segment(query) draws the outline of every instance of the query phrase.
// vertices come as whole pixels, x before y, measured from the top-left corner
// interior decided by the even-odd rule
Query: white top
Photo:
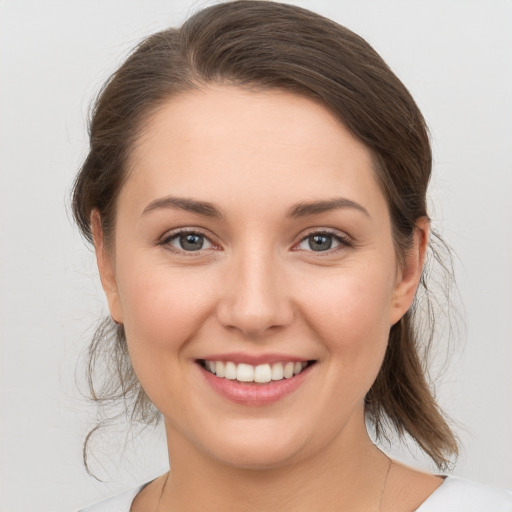
[[[449,476],[437,490],[418,508],[415,512],[512,512],[512,492],[486,486],[457,477]],[[79,510],[78,512],[130,512],[131,505],[135,497],[146,484],[130,490],[121,494]]]

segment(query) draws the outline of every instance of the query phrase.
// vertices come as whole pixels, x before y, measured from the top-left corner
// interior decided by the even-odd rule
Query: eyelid
[[[176,253],[183,254],[190,256],[201,254],[205,251],[216,250],[222,250],[221,246],[213,240],[211,235],[207,234],[205,230],[201,228],[190,226],[192,227],[184,227],[178,228],[165,232],[165,234],[159,238],[156,245],[163,246]],[[196,234],[202,236],[210,243],[212,247],[195,251],[189,251],[181,250],[171,245],[170,242],[180,236],[188,234]]]
[[[195,251],[186,251],[173,247],[168,249],[181,254],[194,255],[200,254],[207,250],[222,250],[221,246],[213,240],[211,235],[207,234],[206,230],[198,227],[191,226],[176,228],[168,231],[157,240],[157,245],[169,247],[169,242],[181,235],[193,233],[203,236],[212,246],[212,247]],[[311,236],[316,235],[327,235],[336,239],[340,244],[340,246],[324,251],[319,251],[316,253],[319,257],[323,254],[330,254],[336,251],[340,248],[353,247],[354,243],[351,237],[344,232],[331,228],[322,228],[311,228],[301,234],[297,242],[294,243],[291,249],[295,251],[299,251],[298,245]],[[311,250],[306,252],[316,252]]]
[[[354,243],[353,239],[346,233],[332,228],[312,228],[301,234],[299,240],[293,244],[292,249],[296,251],[304,250],[304,252],[311,252],[318,256],[330,254],[344,248],[353,247]],[[339,242],[339,246],[323,251],[318,251],[299,249],[298,246],[308,238],[315,235],[326,235],[335,238]]]

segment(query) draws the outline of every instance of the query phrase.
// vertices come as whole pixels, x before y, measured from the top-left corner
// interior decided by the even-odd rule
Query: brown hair
[[[116,200],[128,172],[130,154],[147,119],[171,96],[212,83],[226,83],[258,89],[280,89],[306,96],[325,105],[373,153],[376,175],[389,204],[397,253],[399,261],[410,246],[417,218],[427,215],[426,196],[432,162],[428,133],[424,119],[409,92],[367,42],[349,30],[328,19],[299,7],[271,2],[242,0],[208,7],[194,15],[179,29],[168,29],[146,38],[105,84],[95,104],[90,125],[90,151],[76,179],[73,194],[73,214],[83,235],[92,242],[90,220],[92,210],[99,210],[107,243],[112,240],[116,213]],[[385,435],[385,427],[390,425],[401,435],[408,433],[440,468],[446,467],[450,455],[457,454],[457,442],[439,409],[427,381],[425,352],[432,340],[432,324],[422,338],[416,317],[432,311],[427,293],[390,331],[387,353],[377,378],[366,398],[366,412],[378,435]],[[89,383],[94,400],[110,403],[123,398],[132,420],[150,423],[160,417],[141,388],[130,364],[123,328],[106,319],[97,331],[89,350]],[[104,376],[99,384],[92,378],[99,367]],[[420,285],[427,290],[425,272]]]

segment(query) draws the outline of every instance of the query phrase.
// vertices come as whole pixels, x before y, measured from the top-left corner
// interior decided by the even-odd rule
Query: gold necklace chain
[[[381,508],[382,506],[382,502],[387,483],[389,474],[392,466],[393,462],[391,458],[384,454],[388,460],[388,464],[383,482],[380,493],[379,498],[378,512],[382,512]],[[170,470],[167,474],[164,482],[162,488],[157,505],[154,512],[158,512],[167,483],[169,476]]]

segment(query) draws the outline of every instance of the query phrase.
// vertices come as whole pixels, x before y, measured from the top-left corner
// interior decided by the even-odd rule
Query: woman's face
[[[370,153],[323,106],[299,96],[280,91],[250,92],[235,87],[217,86],[187,93],[166,102],[148,122],[131,157],[131,171],[118,199],[113,251],[105,251],[97,217],[93,223],[100,270],[112,317],[124,324],[132,363],[143,388],[165,418],[171,453],[173,444],[227,463],[247,467],[269,467],[301,460],[338,443],[349,443],[355,433],[364,431],[363,399],[377,375],[386,349],[389,329],[410,307],[419,276],[426,229],[419,231],[418,251],[412,251],[402,269],[397,264],[386,201],[375,179]]]

